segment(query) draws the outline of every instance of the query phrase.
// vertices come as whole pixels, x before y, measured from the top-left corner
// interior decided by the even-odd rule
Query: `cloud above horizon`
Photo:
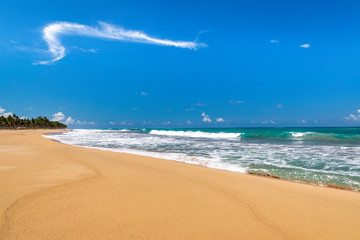
[[[61,112],[59,112],[52,115],[53,119],[52,117],[51,121],[60,121],[65,119],[65,115]]]
[[[66,56],[66,50],[60,40],[60,36],[64,35],[73,36],[84,36],[89,37],[124,41],[145,43],[158,45],[179,47],[180,48],[195,49],[206,46],[206,44],[195,42],[197,41],[176,41],[151,37],[148,35],[140,31],[130,30],[103,22],[99,22],[99,27],[94,27],[76,23],[66,22],[54,22],[56,23],[51,23],[45,26],[42,31],[43,39],[48,44],[48,52],[52,55],[52,59],[45,61],[40,61],[36,64],[42,64],[44,65],[53,63],[60,60]]]
[[[53,118],[50,120],[55,121],[63,122],[62,121],[67,125],[71,125],[73,124],[80,125],[96,125],[96,123],[92,121],[82,121],[74,119],[70,116],[69,116],[66,118],[65,114],[61,112],[59,112],[52,115]],[[64,120],[66,121],[63,121]]]
[[[211,118],[208,116],[210,115],[208,115],[204,112],[202,112],[201,116],[203,117],[202,121],[204,122],[208,122],[208,123],[212,122]]]
[[[6,117],[6,118],[14,113],[11,112],[5,112],[6,110],[4,107],[3,109],[0,105],[0,116]]]
[[[216,118],[216,122],[224,122],[224,119],[220,117],[218,118]]]

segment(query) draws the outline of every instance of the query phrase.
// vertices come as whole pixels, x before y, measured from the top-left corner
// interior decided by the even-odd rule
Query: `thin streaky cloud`
[[[240,100],[234,101],[230,100],[229,103],[234,104],[241,104],[246,102]]]
[[[69,22],[55,22],[45,26],[42,31],[44,40],[48,46],[48,52],[54,57],[50,60],[37,62],[40,64],[50,64],[59,60],[66,56],[66,50],[60,40],[60,36],[65,35],[71,36],[72,35],[116,40],[132,42],[138,42],[158,45],[179,47],[180,48],[195,49],[206,46],[206,44],[195,42],[197,41],[176,41],[151,37],[141,31],[127,30],[123,28],[103,22],[99,22],[99,27],[95,27]]]

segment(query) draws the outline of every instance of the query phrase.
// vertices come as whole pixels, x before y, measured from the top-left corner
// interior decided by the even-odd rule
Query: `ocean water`
[[[317,184],[332,184],[360,189],[360,128],[230,128],[208,129],[193,129],[147,129],[75,130],[69,132],[52,134],[47,137],[72,145],[157,157],[177,161],[214,168],[244,173],[249,172],[271,175],[286,179]]]

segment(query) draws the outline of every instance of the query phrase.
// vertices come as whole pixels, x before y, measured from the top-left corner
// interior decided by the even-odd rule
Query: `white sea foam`
[[[241,137],[242,133],[226,133],[222,132],[216,133],[205,132],[197,131],[174,131],[156,130],[152,130],[151,129],[150,134],[168,136],[188,137],[197,138],[211,138],[215,139],[218,138],[220,139],[233,138]]]
[[[303,137],[308,134],[311,134],[313,132],[288,132],[294,137]]]
[[[111,130],[84,130],[80,129],[60,134],[45,135],[44,137],[56,140],[66,144],[95,149],[117,152],[133,154],[164,159],[195,165],[211,168],[241,173],[247,173],[247,167],[236,165],[230,163],[222,162],[220,158],[214,154],[212,158],[197,156],[191,156],[185,153],[173,152],[159,152],[129,148],[129,146],[135,147],[146,146],[148,147],[160,144],[184,144],[187,142],[177,139],[165,138],[161,138],[154,136],[156,135],[142,138],[133,138],[132,134],[139,135],[139,133],[127,133],[131,131]],[[115,131],[122,132],[123,137],[119,137],[116,133],[114,135],[110,133]],[[116,147],[110,147],[110,145],[116,145]],[[106,135],[100,134],[98,133],[106,133]],[[101,145],[96,147],[94,144]]]
[[[360,187],[360,145],[345,146],[324,144],[312,144],[305,141],[296,141],[303,139],[305,135],[312,132],[291,132],[292,138],[288,139],[289,143],[263,140],[249,140],[245,138],[241,141],[232,140],[241,137],[241,133],[226,133],[222,132],[212,133],[197,131],[167,131],[163,130],[141,131],[124,130],[75,130],[59,134],[48,135],[48,137],[67,144],[111,151],[129,153],[160,158],[213,168],[237,172],[243,172],[257,170],[287,178],[318,182],[340,182]]]

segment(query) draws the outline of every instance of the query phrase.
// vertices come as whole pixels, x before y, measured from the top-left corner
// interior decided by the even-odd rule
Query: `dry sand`
[[[296,183],[199,167],[161,159],[68,146],[42,137],[43,131],[27,130],[17,131],[0,131],[0,202],[1,222],[0,239],[185,239],[360,239],[360,193]]]

